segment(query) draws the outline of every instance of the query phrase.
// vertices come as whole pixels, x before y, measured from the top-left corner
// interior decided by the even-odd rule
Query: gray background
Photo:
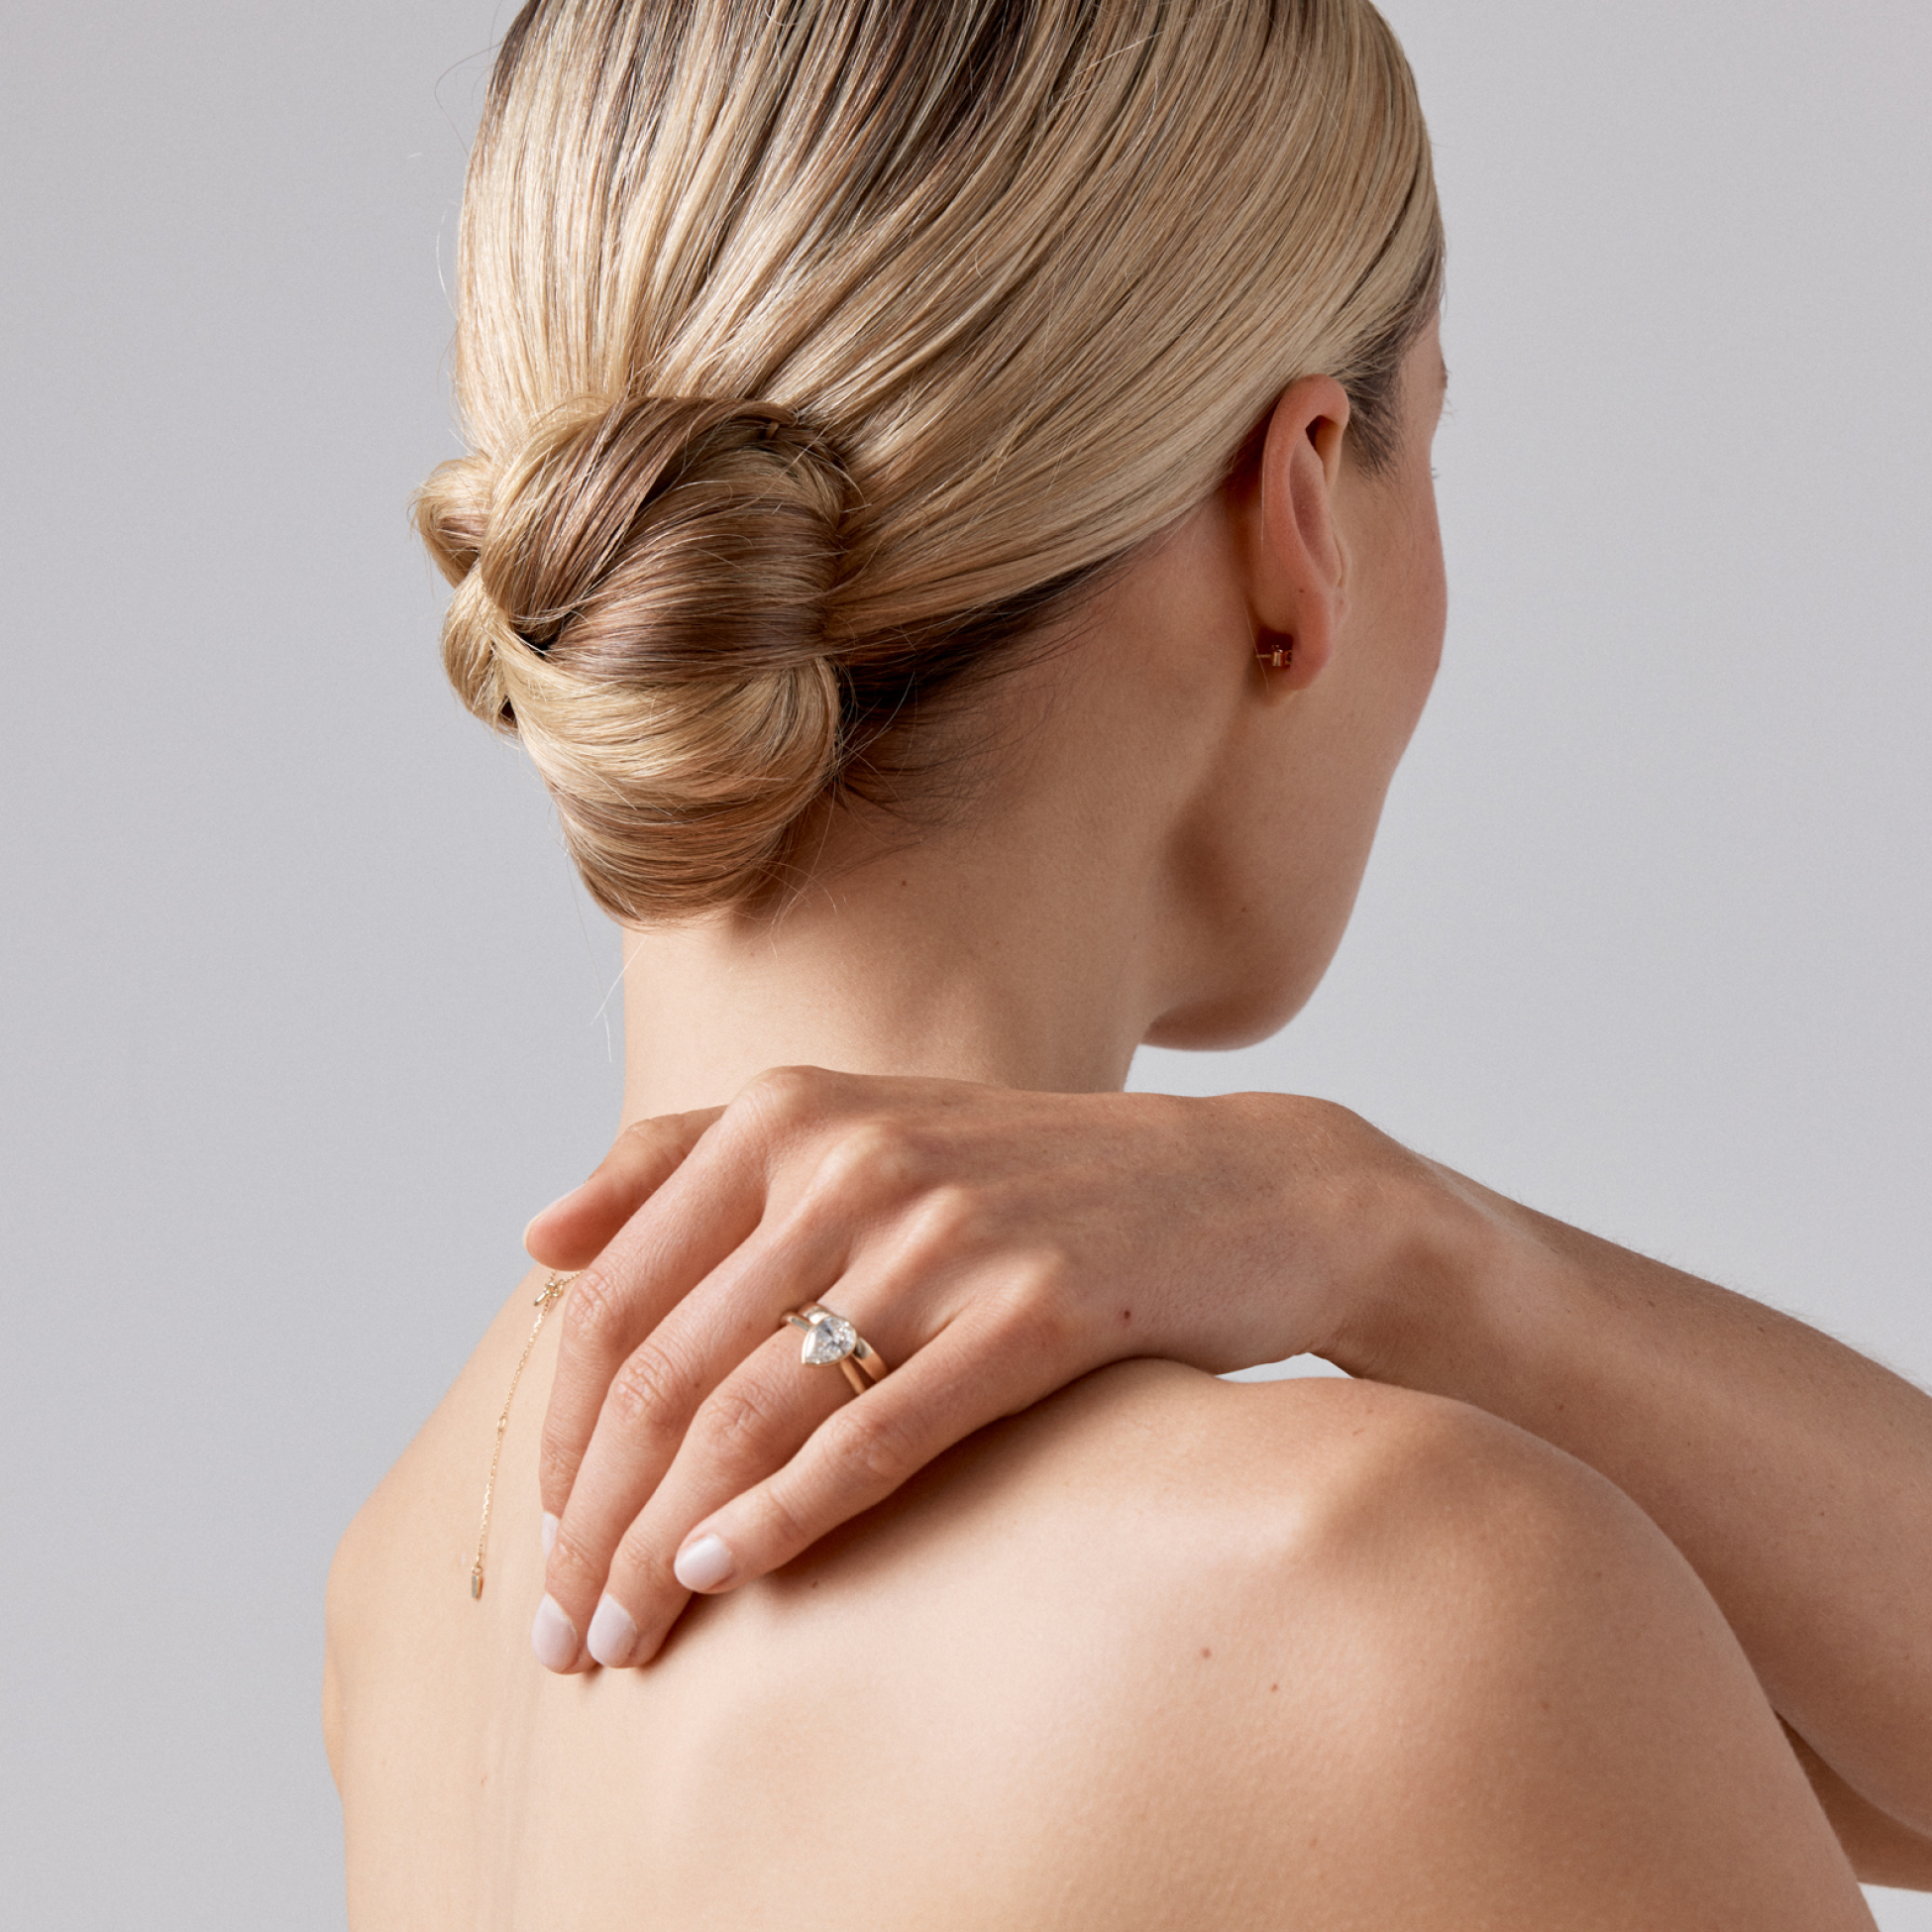
[[[442,1389],[519,1267],[519,1226],[601,1150],[618,1099],[613,938],[570,879],[536,783],[446,695],[434,655],[440,590],[404,526],[410,485],[453,446],[442,382],[452,221],[485,50],[510,13],[483,0],[69,7],[12,0],[4,38],[4,449],[0,495],[9,753],[0,766],[5,1356],[0,1898],[23,1927],[338,1925],[337,1821],[315,1723],[322,1579],[335,1536]],[[1145,1056],[1138,1081],[1201,1091],[1271,1084],[1329,1094],[1496,1186],[1793,1309],[1922,1380],[1932,1379],[1928,1154],[1932,674],[1923,573],[1928,509],[1932,18],[1921,2],[1394,0],[1436,132],[1454,256],[1447,334],[1454,409],[1438,446],[1454,601],[1445,676],[1393,798],[1356,922],[1325,990],[1286,1036],[1237,1057]],[[1885,1925],[1932,1927],[1931,1901],[1892,1898]]]

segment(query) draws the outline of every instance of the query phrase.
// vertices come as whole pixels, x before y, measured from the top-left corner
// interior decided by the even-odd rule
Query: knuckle
[[[612,1379],[604,1404],[604,1415],[628,1436],[650,1440],[671,1432],[696,1391],[689,1374],[659,1342],[649,1340],[628,1355]]]
[[[814,1179],[814,1191],[864,1203],[880,1203],[903,1195],[916,1187],[922,1170],[917,1148],[909,1130],[892,1118],[874,1116],[846,1125],[821,1158]]]
[[[546,1422],[540,1441],[538,1455],[539,1491],[547,1506],[559,1508],[570,1493],[582,1463],[582,1445],[566,1439],[559,1426]]]
[[[833,1420],[830,1448],[836,1464],[860,1479],[861,1487],[896,1487],[921,1464],[908,1420],[893,1405],[860,1398],[841,1410]]]
[[[561,1588],[568,1597],[591,1595],[603,1580],[605,1573],[605,1553],[583,1539],[566,1521],[560,1524],[558,1533],[546,1559],[545,1576],[554,1589]]]
[[[815,1069],[797,1066],[770,1068],[756,1076],[739,1094],[733,1108],[781,1133],[802,1125],[814,1111],[822,1078]]]
[[[891,1167],[895,1160],[896,1148],[890,1127],[884,1122],[870,1119],[851,1124],[843,1129],[821,1160],[819,1174],[821,1179],[835,1186],[862,1185]]]
[[[611,1556],[605,1585],[618,1600],[634,1611],[640,1607],[654,1585],[671,1582],[671,1553],[634,1527],[621,1538]]]
[[[687,1142],[687,1128],[679,1117],[651,1117],[629,1124],[620,1134],[618,1144],[605,1165],[617,1169],[634,1183],[644,1182],[654,1186],[684,1158]]]
[[[741,1462],[772,1442],[782,1422],[774,1392],[744,1378],[719,1387],[706,1401],[693,1425],[691,1434],[709,1458],[728,1464]]]
[[[1007,1345],[1049,1356],[1061,1353],[1074,1340],[1075,1318],[1066,1288],[1071,1272],[1071,1260],[1055,1251],[1033,1256],[1001,1297],[1000,1323]]]
[[[621,1129],[619,1140],[647,1151],[655,1151],[660,1145],[677,1137],[677,1124],[674,1118],[654,1116],[632,1121]]]
[[[987,1232],[987,1213],[978,1191],[959,1183],[945,1183],[930,1190],[920,1202],[910,1233],[915,1250],[942,1254],[953,1253],[981,1244]]]
[[[571,1354],[610,1355],[620,1348],[629,1311],[620,1285],[594,1266],[585,1271],[572,1286],[563,1310],[563,1348]]]
[[[764,1537],[768,1556],[779,1560],[808,1546],[819,1533],[791,1498],[789,1485],[773,1482],[765,1488],[762,1506]]]

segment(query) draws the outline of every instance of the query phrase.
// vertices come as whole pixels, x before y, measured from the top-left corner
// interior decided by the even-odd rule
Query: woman
[[[358,1922],[1201,1925],[1864,1925],[1855,1879],[1927,1872],[1929,1661],[1918,1626],[1932,1405],[1875,1367],[1417,1162],[1342,1114],[1255,1096],[1214,1112],[1115,1094],[1138,1041],[1220,1045],[1271,1031],[1304,1002],[1341,937],[1386,785],[1432,680],[1445,608],[1427,451],[1445,380],[1433,322],[1442,254],[1424,133],[1398,50],[1366,4],[710,4],[672,9],[584,0],[526,8],[503,45],[466,197],[457,377],[478,453],[431,480],[420,521],[454,583],[446,656],[470,705],[530,745],[590,888],[627,927],[628,1140],[599,1185],[532,1230],[532,1250],[568,1267],[652,1196],[532,1345],[530,1281],[347,1538],[332,1580],[329,1714]],[[1315,1346],[1367,1380],[1231,1388],[1203,1372]],[[549,1588],[538,1587],[537,1407],[556,1374],[543,1469]],[[888,1077],[879,1084],[760,1069],[789,1062]]]

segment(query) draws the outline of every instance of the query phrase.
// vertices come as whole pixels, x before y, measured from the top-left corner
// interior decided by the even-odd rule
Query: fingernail
[[[684,1587],[697,1591],[714,1588],[729,1579],[735,1566],[735,1560],[727,1545],[716,1534],[706,1534],[688,1545],[679,1555],[674,1564],[674,1574]]]
[[[560,1522],[556,1515],[546,1512],[542,1516],[542,1541],[544,1553],[547,1558],[554,1548]]]
[[[619,1668],[628,1663],[636,1647],[637,1629],[629,1614],[610,1596],[606,1593],[599,1602],[589,1629],[587,1647],[591,1657],[600,1664]]]
[[[574,1626],[558,1604],[546,1593],[540,1602],[532,1628],[531,1641],[536,1658],[545,1667],[554,1671],[566,1671],[577,1661],[580,1642]]]

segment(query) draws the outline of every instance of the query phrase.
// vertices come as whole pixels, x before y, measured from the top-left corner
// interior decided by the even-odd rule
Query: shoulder
[[[897,1497],[776,1575],[711,1605],[654,1669],[667,1691],[688,1670],[703,1691],[679,1707],[677,1785],[705,1823],[704,1871],[747,1875],[807,1787],[832,1819],[897,1818],[905,1829],[864,1856],[868,1896],[982,1899],[995,1881],[1013,1887],[1011,1923],[1045,1895],[1093,1900],[1091,1922],[1278,1925],[1284,1897],[1348,1909],[1351,1923],[1469,1924],[1520,1893],[1523,1923],[1585,1922],[1577,1901],[1621,1898],[1638,1847],[1653,1847],[1657,1878],[1629,1922],[1669,1919],[1672,1889],[1755,1860],[1770,1875],[1791,1847],[1827,1858],[1832,1847],[1741,1651],[1687,1564],[1622,1492],[1566,1455],[1474,1409],[1408,1390],[1340,1380],[1232,1385],[1172,1362],[1132,1361],[1105,1369],[959,1446]],[[1838,1923],[1796,1908],[1762,1924]],[[1410,1888],[1418,1873],[1442,1891],[1425,1907]]]
[[[959,1446],[885,1504],[819,1545],[767,1583],[806,1644],[832,1648],[859,1632],[876,1668],[902,1646],[909,1677],[920,1657],[987,1654],[986,1671],[1011,1673],[1015,1622],[1029,1634],[1028,1678],[1053,1659],[1054,1699],[1085,1680],[1081,1657],[1109,1657],[1123,1671],[1088,1712],[1129,1748],[1136,1724],[1157,1736],[1164,1722],[1131,1685],[1160,1683],[1198,1661],[1246,1659],[1246,1668],[1190,1685],[1190,1701],[1213,1693],[1247,1711],[1253,1679],[1298,1675],[1309,1653],[1348,1654],[1367,1713],[1405,1679],[1415,1690],[1441,1666],[1444,1608],[1453,1605],[1472,1667],[1484,1647],[1562,1612],[1586,1623],[1660,1591],[1704,1620],[1715,1643],[1727,1637],[1682,1558],[1621,1491],[1561,1451],[1463,1404],[1387,1385],[1338,1379],[1236,1385],[1167,1360],[1117,1363]],[[1183,1728],[1171,1742],[1184,1753],[1215,1733]]]
[[[1508,1424],[1459,1402],[1386,1384],[1329,1377],[1237,1384],[1169,1361],[1135,1360],[1100,1371],[1002,1429],[988,1452],[1027,1465],[1067,1508],[1085,1507],[1148,1521],[1171,1513],[1218,1536],[1232,1519],[1247,1526],[1244,1549],[1293,1551],[1297,1561],[1383,1528],[1409,1511],[1470,1531],[1490,1512],[1597,1519],[1644,1538],[1646,1519],[1614,1486],[1567,1454]]]

